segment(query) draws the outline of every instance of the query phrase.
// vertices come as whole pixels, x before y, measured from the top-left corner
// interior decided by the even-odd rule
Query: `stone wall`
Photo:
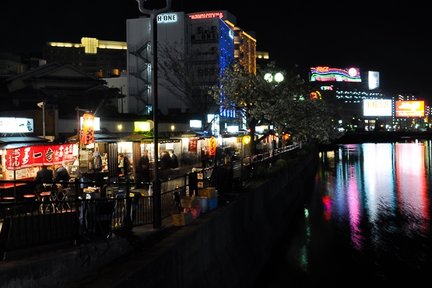
[[[315,175],[318,162],[317,154],[307,156],[296,168],[282,172],[276,177],[245,193],[237,200],[206,215],[201,217],[188,226],[181,228],[175,238],[165,239],[156,245],[155,250],[135,256],[134,263],[121,279],[105,281],[90,281],[94,284],[114,284],[109,287],[171,287],[252,287],[271,255],[273,246],[282,234],[295,213],[303,210],[303,204],[307,196],[313,189]]]
[[[313,188],[318,161],[318,152],[313,152],[293,168],[281,172],[275,177],[255,186],[230,203],[208,213],[204,214],[187,226],[174,229],[174,232],[156,237],[151,244],[143,244],[138,240],[134,243],[123,238],[105,245],[111,245],[105,252],[103,247],[88,247],[91,253],[84,255],[82,249],[61,254],[60,252],[41,260],[33,259],[20,264],[12,263],[0,263],[0,287],[135,287],[158,288],[167,287],[171,288],[182,287],[252,287],[271,255],[273,246],[280,237],[295,213],[303,210],[304,201]],[[83,255],[91,257],[87,262]]]

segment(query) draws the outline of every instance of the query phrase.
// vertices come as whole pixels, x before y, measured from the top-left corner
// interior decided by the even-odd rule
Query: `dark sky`
[[[321,1],[320,5],[307,1],[278,1],[192,0],[172,0],[174,11],[192,12],[223,9],[232,12],[237,18],[237,25],[247,31],[255,31],[259,50],[268,51],[279,67],[289,70],[297,63],[301,72],[307,67],[322,65],[336,67],[358,66],[363,70],[375,70],[381,72],[381,85],[388,90],[418,93],[426,98],[432,95],[429,70],[432,63],[430,53],[431,49],[426,43],[430,41],[431,29],[429,10],[424,4],[417,4],[413,1],[405,1],[401,4],[395,3],[378,5],[379,1]],[[7,0],[2,2],[0,13],[0,24],[1,34],[0,51],[24,52],[40,50],[46,41],[60,41],[79,42],[82,36],[96,37],[100,39],[126,41],[126,19],[141,16],[136,0],[106,1],[97,0],[51,1],[27,1]],[[152,5],[158,0],[149,0],[145,5]]]

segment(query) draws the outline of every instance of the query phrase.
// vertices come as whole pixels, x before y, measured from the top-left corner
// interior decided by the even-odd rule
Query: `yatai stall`
[[[47,167],[55,172],[55,165],[63,163],[69,171],[74,161],[77,150],[74,146],[74,144],[38,144],[30,146],[7,147],[1,150],[1,180],[6,180],[1,183],[3,188],[0,191],[7,193],[7,188],[12,188],[15,190],[17,186],[25,186],[29,181],[34,179],[41,166],[49,166]]]

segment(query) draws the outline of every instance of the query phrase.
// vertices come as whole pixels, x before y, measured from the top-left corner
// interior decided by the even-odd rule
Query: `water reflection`
[[[427,178],[425,166],[425,148],[421,145],[399,144],[398,143],[396,151],[396,182],[397,200],[399,212],[407,220],[403,227],[404,233],[408,234],[412,232],[416,232],[429,233],[429,202],[427,196],[427,185],[426,180]]]
[[[430,227],[432,174],[431,142],[416,142],[414,143],[371,143],[351,145],[343,145],[334,151],[322,153],[320,166],[316,179],[316,188],[307,204],[306,214],[300,216],[296,227],[287,227],[287,237],[279,251],[283,251],[272,260],[275,266],[266,271],[276,271],[260,278],[260,287],[284,287],[276,283],[293,287],[303,287],[309,284],[320,283],[322,278],[335,273],[349,277],[357,283],[371,284],[375,282],[394,283],[407,280],[413,282],[427,279],[432,268],[432,240]]]
[[[361,250],[365,240],[375,246],[383,245],[388,239],[382,237],[390,233],[429,233],[430,227],[429,222],[430,214],[426,168],[425,150],[429,147],[423,143],[367,143],[366,144],[340,146],[338,152],[339,158],[335,160],[335,179],[329,178],[324,174],[320,180],[335,186],[324,191],[323,202],[330,200],[334,205],[335,221],[349,221],[351,242],[354,248]],[[322,167],[327,169],[332,167]],[[362,221],[367,221],[363,225]]]

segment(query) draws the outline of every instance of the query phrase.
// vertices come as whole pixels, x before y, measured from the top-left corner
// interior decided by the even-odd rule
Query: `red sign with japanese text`
[[[215,156],[216,154],[217,141],[215,137],[211,137],[209,140],[209,156]]]
[[[85,113],[83,116],[83,125],[81,133],[81,137],[80,142],[84,145],[88,145],[94,143],[94,115],[90,113]]]
[[[23,168],[35,166],[48,165],[58,164],[65,161],[73,160],[73,144],[62,144],[58,145],[50,145],[32,146],[9,149],[6,149],[6,168],[10,170]]]
[[[197,151],[197,139],[190,139],[189,141],[188,150],[189,152],[193,152],[196,153]]]

